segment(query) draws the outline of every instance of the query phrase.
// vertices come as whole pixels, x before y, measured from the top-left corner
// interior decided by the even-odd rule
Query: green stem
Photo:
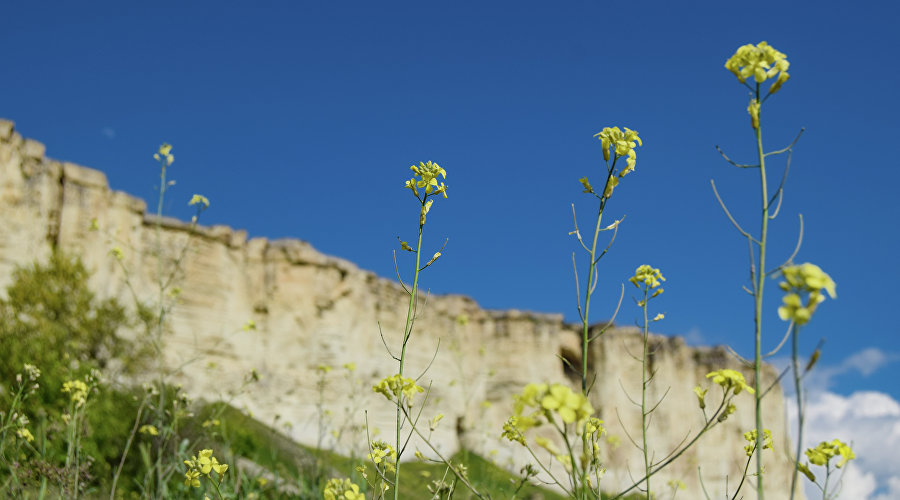
[[[646,398],[648,382],[647,371],[648,345],[648,338],[649,334],[648,327],[648,291],[645,285],[642,307],[643,313],[643,344],[642,367],[642,390],[641,411],[642,433],[642,446],[645,465],[646,485],[646,496],[648,500],[651,500],[650,476],[650,464],[648,452],[647,436],[648,430],[647,419],[648,413],[646,409]]]
[[[110,491],[110,500],[115,500],[115,494],[117,490],[117,484],[127,456],[130,450],[134,438],[138,431],[143,411],[148,401],[149,397],[145,396],[138,409],[132,429],[127,440],[119,463],[114,474],[112,484]]]
[[[795,490],[798,477],[800,456],[802,449],[803,432],[804,416],[802,400],[802,392],[798,354],[799,349],[798,332],[798,328],[795,323],[792,328],[792,361],[798,413],[798,429],[796,453],[794,463],[790,492],[790,499],[793,500],[795,496]]]
[[[596,265],[595,257],[598,238],[601,226],[604,205],[602,201],[598,212],[594,235],[590,255],[590,262],[588,272],[587,288],[585,294],[585,300],[583,321],[582,342],[582,392],[587,397],[588,359],[589,329],[589,313],[591,294],[591,290],[593,286],[594,272]]]
[[[753,457],[748,457],[748,459],[743,472],[741,480],[734,494],[731,498],[731,500],[735,500],[741,489],[746,479],[747,475],[747,471],[749,467]]]
[[[829,478],[830,480],[831,469],[830,465],[826,462],[826,476],[823,487],[822,488],[823,496],[823,500],[827,500],[829,498],[827,493]]]
[[[767,232],[769,217],[769,205],[764,155],[761,134],[761,110],[760,108],[758,125],[755,130],[761,182],[762,216],[759,243],[760,254],[758,267],[756,271],[755,302],[755,355],[754,359],[755,391],[755,415],[757,434],[756,448],[762,451],[764,444],[764,427],[762,417],[762,404],[763,390],[761,378],[762,370],[762,359],[761,340],[763,309],[763,290],[766,273],[765,268]],[[757,494],[758,500],[764,500],[764,485],[762,453],[758,453],[756,458],[757,478]],[[756,83],[756,98],[759,103],[760,96],[760,84]]]
[[[161,166],[159,195],[156,214],[155,229],[157,260],[158,302],[158,315],[154,343],[157,352],[158,386],[159,395],[156,411],[156,420],[160,429],[164,429],[165,407],[165,397],[163,357],[162,350],[162,337],[165,311],[164,304],[164,295],[165,291],[163,273],[161,230],[161,226],[164,198],[167,186],[166,181],[167,161],[164,155],[160,162]],[[163,481],[162,454],[165,440],[159,437],[154,440],[156,451],[156,459],[154,465],[156,480],[156,489],[158,499],[163,492]]]
[[[222,494],[216,481],[214,480],[209,476],[207,476],[207,477],[209,481],[213,486],[216,492],[219,499],[220,500],[224,500],[224,498]]]
[[[608,199],[605,195],[608,186],[614,174],[616,162],[619,156],[614,156],[612,167],[607,163],[608,174],[603,189],[603,196],[600,196],[600,201],[590,254],[587,285],[585,292],[584,310],[582,319],[583,323],[582,336],[582,368],[581,372],[582,376],[582,392],[586,397],[588,394],[587,380],[588,376],[588,355],[589,333],[589,315],[590,301],[594,284],[594,278],[597,261],[596,256],[597,243],[601,227],[602,216]]]
[[[410,291],[410,296],[399,364],[399,374],[402,378],[404,368],[406,351],[408,342],[414,322],[414,317],[416,305],[418,280],[420,269],[421,246],[424,223],[419,223],[418,236],[416,248],[416,258],[413,285]],[[397,454],[394,479],[394,500],[399,500],[400,462],[402,411],[402,396],[398,394],[397,399],[396,428],[396,442],[395,447]],[[425,206],[425,199],[422,199],[422,205]]]
[[[2,425],[2,432],[0,432],[0,458],[4,457],[3,452],[5,447],[7,430],[12,427],[12,416],[17,410],[23,392],[26,384],[22,383],[20,386],[18,391],[11,404],[5,420]]]

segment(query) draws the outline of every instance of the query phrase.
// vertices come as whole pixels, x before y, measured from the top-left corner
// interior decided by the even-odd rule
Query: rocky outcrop
[[[296,240],[247,239],[246,233],[223,226],[203,227],[147,214],[145,201],[110,189],[103,172],[46,158],[44,145],[17,134],[11,122],[0,119],[0,286],[7,285],[14,267],[46,257],[54,246],[80,254],[93,273],[91,286],[99,295],[152,304],[159,302],[158,271],[173,272],[172,260],[181,259],[173,280],[181,293],[164,299],[173,303],[165,336],[165,364],[195,397],[228,399],[264,422],[274,423],[300,443],[333,447],[345,453],[365,453],[363,408],[367,408],[370,434],[392,434],[394,409],[370,388],[375,381],[397,370],[384,345],[398,346],[405,322],[408,296],[398,283],[377,276],[346,261],[319,253],[308,243]],[[432,441],[449,454],[463,445],[503,464],[521,462],[527,458],[509,443],[499,442],[499,430],[511,410],[512,397],[529,381],[576,383],[568,377],[560,356],[578,362],[578,333],[558,315],[483,310],[467,296],[422,296],[406,374],[418,375],[430,366],[422,382],[433,380],[423,418],[446,414]],[[591,346],[589,364],[599,373],[591,398],[619,446],[607,445],[608,471],[603,486],[616,491],[640,473],[639,454],[626,437],[639,435],[639,413],[626,394],[640,395],[640,366],[630,355],[641,351],[639,331],[614,327]],[[653,337],[652,365],[657,372],[650,399],[665,397],[653,419],[651,441],[659,460],[702,425],[693,389],[711,369],[741,367],[722,349],[688,348],[680,338]],[[698,466],[709,494],[721,497],[727,476],[732,487],[739,481],[744,460],[742,433],[754,427],[752,398],[741,396],[737,413],[654,480],[659,485],[680,478],[689,488],[678,496],[700,498]],[[767,453],[770,499],[785,498],[790,467],[784,451],[785,421],[781,391],[777,387],[767,398],[765,419],[777,439],[775,453]],[[260,375],[259,382],[245,384],[251,369]],[[121,250],[121,261],[109,253],[114,246]],[[321,364],[335,368],[328,373],[317,369]],[[774,380],[774,372],[767,368],[766,379]],[[251,320],[257,328],[242,329]]]

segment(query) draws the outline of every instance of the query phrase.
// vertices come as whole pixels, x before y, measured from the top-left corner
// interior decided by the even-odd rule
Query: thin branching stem
[[[717,144],[716,149],[725,160],[732,165],[739,168],[759,168],[760,165],[756,164],[740,164],[733,161],[727,156],[721,148]]]
[[[797,423],[797,441],[796,452],[794,459],[790,492],[790,499],[794,500],[799,470],[799,463],[803,440],[804,412],[802,393],[801,373],[799,363],[799,343],[798,339],[799,327],[793,323],[792,334],[792,369],[794,377],[794,381],[798,416]]]
[[[714,180],[710,180],[711,184],[714,194],[720,205],[722,209],[725,213],[734,226],[739,232],[741,234],[750,240],[758,244],[760,243],[751,236],[748,232],[744,230],[731,214],[717,190]]]

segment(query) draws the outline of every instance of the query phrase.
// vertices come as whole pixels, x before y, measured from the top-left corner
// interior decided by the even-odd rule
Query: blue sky
[[[719,2],[516,2],[244,2],[156,2],[145,8],[114,1],[48,6],[22,2],[5,8],[0,116],[16,121],[19,132],[47,143],[47,155],[104,170],[113,187],[153,200],[158,176],[151,155],[164,140],[175,146],[169,214],[189,218],[186,201],[197,191],[213,201],[204,221],[246,229],[253,236],[298,238],[389,278],[397,236],[415,238],[417,203],[402,186],[413,163],[432,159],[448,170],[449,200],[438,200],[428,218],[425,248],[434,251],[449,237],[443,258],[422,279],[433,292],[468,294],[486,308],[558,312],[577,320],[571,265],[573,202],[583,227],[590,226],[596,201],[580,191],[579,177],[600,178],[601,144],[591,136],[607,125],[637,129],[643,140],[635,172],[624,178],[607,208],[607,221],[627,216],[608,256],[602,261],[592,318],[599,321],[610,315],[621,286],[641,263],[662,268],[667,291],[655,304],[667,318],[656,325],[659,333],[686,335],[693,344],[729,344],[747,356],[752,350],[752,301],[741,289],[747,278],[747,247],[721,212],[709,187],[712,178],[741,223],[758,230],[758,172],[731,168],[714,151],[718,143],[736,160],[752,162],[755,148],[746,110],[748,93],[722,65],[739,45],[765,40],[789,56],[791,79],[764,107],[764,140],[768,150],[786,146],[802,126],[807,128],[795,151],[780,217],[770,226],[770,263],[787,256],[795,243],[800,212],[805,220],[804,245],[796,261],[817,263],[837,281],[838,299],[824,303],[802,335],[807,353],[825,337],[823,390],[846,398],[860,391],[876,391],[900,400],[900,338],[894,311],[900,301],[897,184],[900,72],[896,64],[898,6],[885,2],[852,6],[844,2],[738,4]],[[773,279],[766,299],[768,348],[775,346],[785,327],[775,314],[781,295]],[[619,323],[631,324],[638,314],[628,287]],[[778,181],[783,163],[770,163],[771,183]]]

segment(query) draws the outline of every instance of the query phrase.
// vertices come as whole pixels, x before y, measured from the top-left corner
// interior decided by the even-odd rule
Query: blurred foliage
[[[42,471],[64,463],[66,455],[65,425],[61,417],[69,406],[69,395],[61,392],[62,384],[68,380],[81,379],[93,369],[106,369],[115,364],[117,369],[132,371],[141,367],[142,346],[121,336],[120,331],[137,323],[115,299],[98,299],[88,287],[89,272],[79,258],[55,251],[46,263],[36,263],[18,268],[14,272],[4,298],[0,299],[0,349],[4,359],[0,366],[0,409],[8,408],[12,396],[9,391],[26,362],[41,369],[40,387],[23,408],[38,430],[36,448],[43,453],[20,464],[39,478]],[[105,384],[87,400],[83,445],[83,454],[94,459],[88,475],[95,481],[106,482],[111,478],[111,470],[118,462],[122,447],[130,431],[138,404],[132,391],[115,389]]]

